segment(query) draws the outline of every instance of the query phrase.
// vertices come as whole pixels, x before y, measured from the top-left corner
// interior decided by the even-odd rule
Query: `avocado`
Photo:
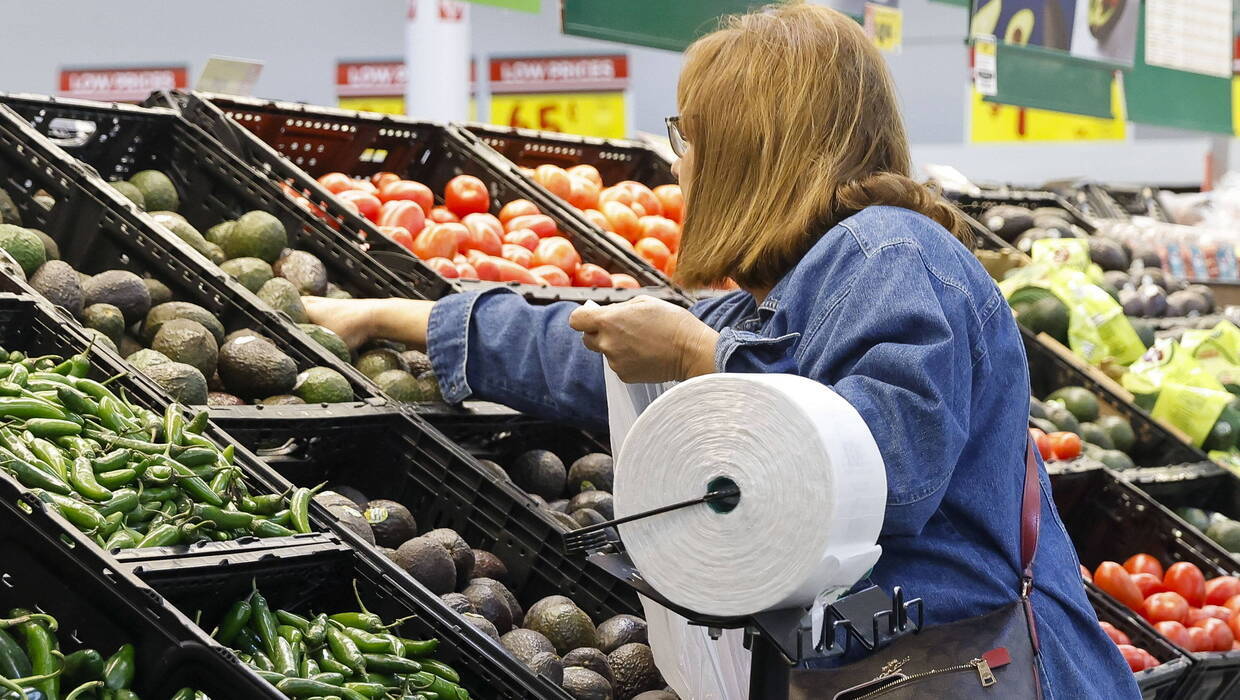
[[[58,245],[55,240],[42,231],[37,229],[28,229],[40,239],[44,247],[45,256],[48,261],[61,259]]]
[[[114,352],[119,351],[113,340],[101,332],[96,329],[86,327],[85,331],[95,345],[108,348]]]
[[[369,378],[373,379],[383,372],[390,370],[400,370],[409,374],[409,366],[398,352],[383,348],[366,350],[355,364],[355,368]]]
[[[574,700],[613,700],[612,686],[608,680],[594,671],[583,667],[568,665],[566,661],[561,686]]]
[[[1138,336],[1142,343],[1147,349],[1153,346],[1156,339],[1156,329],[1152,323],[1140,318],[1128,317],[1129,322]]]
[[[463,613],[462,618],[485,635],[497,641],[499,640],[499,635],[494,625],[483,616],[473,613]]]
[[[406,541],[397,548],[398,564],[425,587],[435,594],[450,593],[454,587],[456,575],[452,560],[446,549],[435,541],[420,537],[415,537]]]
[[[310,338],[347,364],[351,362],[351,354],[346,344],[336,333],[322,326],[307,323],[305,324],[298,324],[298,328],[307,334]]]
[[[150,294],[144,281],[134,273],[123,270],[109,270],[92,276],[83,286],[86,306],[103,303],[117,307],[123,315],[127,326],[142,320],[151,309]]]
[[[610,652],[608,658],[614,677],[614,687],[618,700],[629,700],[642,692],[660,689],[664,686],[664,681],[655,664],[651,649],[645,643],[627,643]]]
[[[1079,427],[1080,436],[1085,442],[1093,444],[1108,450],[1114,449],[1114,445],[1110,439],[1109,434],[1096,423],[1086,421],[1081,423]]]
[[[213,375],[216,370],[219,350],[214,337],[203,325],[194,320],[181,318],[170,320],[161,325],[151,345],[151,349],[161,352],[171,360],[188,364],[198,369],[205,377]]]
[[[275,216],[263,211],[251,211],[237,219],[234,225],[220,241],[219,244],[229,259],[248,257],[258,258],[273,264],[288,245],[288,237],[284,225]]]
[[[169,358],[156,350],[148,349],[142,349],[130,355],[126,356],[126,360],[136,368],[143,370],[153,365],[171,362]]]
[[[472,551],[466,542],[456,531],[449,528],[437,528],[422,534],[423,537],[437,542],[447,550],[452,558],[458,576],[457,588],[462,588],[471,578],[474,565],[474,557]]]
[[[440,599],[445,605],[459,614],[470,613],[478,614],[478,612],[468,598],[460,593],[453,592],[441,595]]]
[[[325,295],[328,298],[349,299],[353,298],[352,294],[334,284],[328,283]]]
[[[79,278],[75,270],[67,263],[57,260],[50,260],[38,268],[29,281],[34,290],[52,303],[63,308],[77,318],[82,318],[85,296]]]
[[[1046,402],[1048,419],[1056,426],[1059,431],[1065,431],[1079,434],[1079,423],[1073,413],[1067,409],[1063,402],[1056,400],[1049,400]]]
[[[586,527],[603,523],[608,520],[600,512],[592,508],[580,508],[568,513],[570,518],[575,522],[578,527]]]
[[[232,392],[244,398],[249,399],[290,393],[297,380],[297,368],[292,359],[271,342],[256,336],[242,336],[224,344],[219,350],[217,368],[225,384]]]
[[[1173,292],[1167,296],[1167,316],[1178,317],[1206,314],[1210,312],[1210,306],[1205,297],[1192,290],[1185,289]]]
[[[554,645],[542,634],[526,628],[514,628],[500,637],[500,643],[515,657],[523,663],[528,664],[538,653],[554,653],[555,649]]]
[[[162,282],[158,280],[150,278],[143,278],[143,282],[147,288],[152,308],[163,304],[172,301],[173,294],[170,288]]]
[[[318,258],[308,252],[297,250],[293,250],[276,260],[272,267],[274,274],[289,281],[304,295],[322,296],[326,292],[328,280],[326,267]]]
[[[217,264],[224,262],[222,250],[217,246],[207,241],[199,231],[178,214],[167,212],[159,212],[152,215],[156,222],[167,229],[192,248]]]
[[[443,402],[443,398],[438,380],[433,372],[426,372],[416,378],[418,396],[415,400],[421,402]]]
[[[1227,551],[1235,553],[1240,552],[1240,522],[1231,519],[1223,518],[1209,524],[1205,531],[1206,536],[1213,540]]]
[[[1213,292],[1207,285],[1199,284],[1194,284],[1186,286],[1185,291],[1190,291],[1195,293],[1203,299],[1206,303],[1208,310],[1203,313],[1211,313],[1215,310],[1216,304]]]
[[[88,306],[83,310],[81,317],[84,326],[98,330],[116,343],[120,343],[124,335],[125,323],[123,315],[119,309],[111,304],[101,303]]]
[[[1240,413],[1226,405],[1221,412],[1202,445],[1202,449],[1209,451],[1229,451],[1237,444],[1237,439],[1240,435]]]
[[[135,186],[129,182],[125,181],[115,181],[107,183],[119,194],[126,198],[140,210],[146,210],[145,200],[141,191]]]
[[[209,242],[222,247],[222,241],[234,227],[235,222],[231,220],[227,220],[216,224],[203,233],[205,239]]]
[[[580,492],[573,496],[567,507],[567,512],[571,514],[582,509],[592,509],[603,515],[606,520],[614,517],[613,498],[611,493],[596,489],[588,489]]]
[[[470,584],[461,592],[470,602],[478,612],[492,622],[500,634],[504,634],[512,628],[512,612],[506,602],[490,586]]]
[[[253,293],[258,293],[265,283],[274,277],[271,265],[260,259],[251,257],[245,257],[228,260],[220,265],[220,269],[231,276],[239,283]]]
[[[41,239],[31,230],[13,224],[0,224],[0,248],[7,252],[21,268],[24,274],[28,277],[41,267],[47,260],[46,250]]]
[[[1012,242],[1017,236],[1033,226],[1033,218],[1029,210],[1015,205],[997,205],[985,211],[981,217],[981,223],[1005,241]]]
[[[212,407],[219,406],[235,406],[246,405],[245,401],[231,394],[220,392],[209,392],[207,398],[207,405]]]
[[[1131,458],[1125,453],[1115,449],[1104,449],[1096,459],[1101,462],[1107,467],[1114,470],[1122,471],[1135,468],[1135,464]]]
[[[608,654],[627,643],[647,643],[647,626],[645,620],[637,616],[626,614],[619,614],[602,622],[597,628],[598,642],[598,648]]]
[[[347,499],[352,503],[360,510],[370,501],[360,490],[345,484],[333,484],[328,487],[328,490],[337,494]]]
[[[162,172],[155,170],[145,170],[134,174],[128,181],[141,192],[145,208],[150,211],[175,211],[179,208],[180,202],[177,190],[170,178]]]
[[[342,526],[351,531],[369,544],[376,544],[375,537],[370,526],[363,516],[349,499],[334,492],[322,492],[312,497],[333,515]]]
[[[528,610],[523,620],[522,627],[531,628],[529,623],[532,615],[539,614],[543,611],[556,605],[563,604],[574,604],[572,600],[565,596],[561,595],[551,595],[538,600]]]
[[[415,377],[404,371],[397,369],[384,371],[373,377],[373,381],[378,385],[380,389],[394,400],[401,402],[409,402],[422,401],[425,395],[423,387]]]
[[[353,397],[353,391],[351,385],[340,373],[333,369],[319,366],[310,368],[298,374],[292,392],[307,403],[338,403],[351,401]]]
[[[270,342],[270,339],[261,333],[248,328],[241,328],[230,332],[224,336],[224,343],[230,342],[238,338],[249,336],[261,338]]]
[[[524,610],[516,598],[506,585],[499,581],[491,578],[481,577],[475,577],[468,580],[468,585],[480,585],[490,587],[506,604],[510,610],[513,623],[515,625],[524,619]]]
[[[307,403],[298,396],[286,394],[278,394],[261,399],[257,403],[261,405],[273,406],[290,405],[304,405]]]
[[[205,242],[201,252],[213,263],[217,266],[227,261],[227,257],[219,246],[210,242]]]
[[[127,357],[143,349],[143,345],[138,340],[128,333],[123,333],[118,344],[118,353],[123,357]]]
[[[1209,517],[1206,512],[1199,508],[1187,507],[1176,508],[1175,513],[1189,524],[1205,533],[1211,523]]]
[[[165,221],[170,223],[174,222],[189,223],[187,219],[182,215],[174,210],[156,210],[150,212],[150,216],[154,219],[161,222]]]
[[[401,503],[384,499],[377,499],[369,502],[363,514],[374,532],[377,544],[395,548],[404,542],[416,536],[416,520],[408,509]]]
[[[498,464],[492,460],[484,459],[480,459],[476,461],[487,473],[499,480],[511,482],[511,478],[505,470]]]
[[[282,278],[276,277],[264,283],[257,293],[258,298],[266,303],[274,309],[285,314],[295,323],[306,323],[310,320],[296,288],[288,281]]]
[[[613,460],[611,456],[603,453],[590,453],[576,460],[568,470],[567,481],[567,489],[569,493],[576,494],[582,490],[582,484],[588,481],[596,489],[611,492],[613,484]]]
[[[486,578],[503,582],[508,581],[508,573],[506,565],[495,555],[488,551],[477,549],[471,549],[474,559],[472,570],[473,577]]]
[[[20,226],[22,222],[19,209],[7,191],[0,189],[0,224],[10,224]]]
[[[549,518],[560,525],[564,528],[571,531],[582,527],[581,523],[566,513],[544,507],[541,510],[546,513]]]
[[[145,375],[157,383],[178,402],[189,405],[198,405],[205,404],[207,399],[207,389],[206,380],[198,369],[184,363],[169,361],[169,362],[149,365],[142,370]]]
[[[566,653],[572,649],[583,646],[592,647],[597,645],[596,630],[588,615],[573,603],[552,603],[541,607],[535,605],[525,617],[524,626],[545,635],[555,646],[558,653]]]
[[[592,671],[603,677],[610,686],[613,677],[606,653],[596,648],[586,647],[580,647],[565,654],[563,658],[566,667],[581,667]]]
[[[632,698],[632,700],[680,700],[676,694],[667,690],[653,690],[640,693]],[[995,5],[999,4],[996,0]]]
[[[1097,423],[1107,434],[1114,448],[1127,453],[1132,447],[1135,441],[1135,433],[1127,420],[1117,415],[1100,416]]]
[[[1017,320],[1024,326],[1034,333],[1045,333],[1065,345],[1068,341],[1069,313],[1067,307],[1057,298],[1050,296],[1033,302],[1017,313]]]
[[[539,495],[546,501],[554,500],[564,492],[566,480],[566,471],[562,461],[554,454],[545,450],[532,450],[521,455],[510,465],[509,470],[515,484],[526,491]]]
[[[550,510],[556,511],[567,514],[569,512],[568,509],[569,500],[561,498],[551,502],[547,503],[546,508]]]
[[[526,665],[537,675],[543,676],[556,685],[562,684],[564,671],[561,659],[553,653],[541,652],[533,657]]]
[[[415,350],[407,350],[399,353],[400,357],[406,364],[405,370],[416,377],[433,370],[429,357],[425,353]]]

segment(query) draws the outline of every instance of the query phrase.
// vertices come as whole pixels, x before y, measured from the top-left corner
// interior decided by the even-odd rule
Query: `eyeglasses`
[[[668,136],[672,150],[677,157],[683,158],[689,149],[689,142],[684,136],[680,128],[680,116],[672,116],[665,119],[668,132]]]

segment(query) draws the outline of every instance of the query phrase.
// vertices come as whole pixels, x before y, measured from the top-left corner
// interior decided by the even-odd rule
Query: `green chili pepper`
[[[138,431],[138,427],[128,418],[124,414],[119,401],[110,397],[105,397],[99,401],[98,417],[104,426],[110,430],[123,435],[130,434]]]
[[[261,670],[274,672],[275,668],[273,663],[269,656],[260,650],[253,653],[253,660],[255,665]]]
[[[201,434],[207,426],[209,419],[209,411],[199,411],[185,427],[185,432],[197,434]]]
[[[55,444],[70,451],[75,456],[81,456],[92,455],[98,450],[98,446],[94,442],[85,439],[79,436],[61,436],[54,440]]]
[[[333,656],[341,663],[347,666],[355,673],[365,673],[366,662],[355,642],[334,625],[328,625],[326,632],[326,639]]]
[[[313,647],[321,646],[325,640],[326,628],[328,621],[326,615],[321,614],[312,619],[304,633],[304,638],[307,644]]]
[[[382,619],[373,613],[361,612],[346,612],[330,615],[329,619],[347,627],[365,630],[369,632],[377,632],[382,630],[384,626]]]
[[[433,659],[420,659],[419,662],[422,666],[422,670],[427,671],[453,683],[459,683],[460,677],[458,673],[450,666],[440,661]]]
[[[14,638],[4,629],[0,629],[0,677],[11,678],[17,678],[29,676],[32,672],[31,664],[25,652]]]
[[[422,670],[421,663],[417,661],[392,654],[381,654],[365,653],[363,657],[367,669],[383,672],[402,674],[418,672]]]
[[[176,486],[165,486],[145,489],[140,496],[140,501],[144,503],[156,501],[165,501],[176,497],[180,491]]]
[[[295,628],[303,633],[308,629],[311,623],[308,619],[294,613],[283,610],[277,610],[275,613],[279,622],[283,625]]]
[[[299,666],[299,676],[305,678],[313,678],[321,672],[317,662],[311,656],[308,650],[302,657]],[[340,680],[343,681],[343,675]]]
[[[104,543],[103,548],[108,551],[126,549],[131,549],[136,547],[141,538],[139,534],[131,530],[126,529],[122,529],[114,534]]]
[[[183,440],[185,422],[177,404],[170,404],[165,410],[163,417],[163,440],[169,444],[174,445],[181,445]]]
[[[169,483],[174,477],[173,469],[169,466],[160,464],[156,464],[148,467],[143,474],[143,481],[148,483],[162,485]],[[178,487],[177,491],[179,494],[180,490]]]
[[[328,684],[308,679],[286,678],[276,683],[276,688],[290,697],[296,698],[322,696],[336,696],[344,700],[367,700],[366,696],[347,688]]]
[[[225,493],[236,473],[236,468],[227,467],[219,470],[208,484],[212,491],[219,493]]]
[[[85,457],[76,457],[69,474],[69,483],[80,494],[91,500],[104,501],[110,498],[112,494],[111,490],[98,483],[90,460]]]
[[[251,616],[252,610],[251,605],[246,601],[242,600],[234,603],[222,620],[215,637],[221,644],[230,645],[248,622]]]
[[[165,522],[151,528],[143,538],[136,545],[137,548],[171,546],[180,543],[183,534],[181,526],[173,523]]]
[[[171,700],[193,700],[196,692],[193,688],[186,687],[177,691],[177,693],[172,696]]]
[[[52,403],[38,399],[23,397],[0,397],[0,417],[17,418],[24,419],[65,420],[65,414],[63,410]]]
[[[83,436],[95,440],[112,448],[119,447],[125,448],[149,455],[159,455],[169,448],[165,445],[129,438],[94,429],[84,429]],[[175,448],[171,452],[180,453]]]
[[[254,519],[254,515],[238,511],[228,511],[215,506],[200,504],[194,504],[193,509],[194,516],[213,523],[222,529],[229,530],[249,527]]]
[[[137,490],[126,488],[114,491],[111,498],[97,508],[101,515],[108,516],[118,513],[127,513],[131,511],[140,504],[140,498]]]
[[[93,649],[83,649],[66,655],[62,675],[63,681],[70,684],[77,684],[102,678],[104,670],[104,660],[100,653]]]
[[[308,513],[309,502],[311,498],[311,490],[304,487],[300,487],[295,489],[290,500],[290,507],[293,529],[300,533],[307,533],[311,532]]]
[[[104,675],[105,686],[111,690],[127,689],[132,685],[135,673],[135,649],[133,644],[125,643],[106,661]]]
[[[243,627],[236,635],[236,643],[239,650],[252,655],[261,651],[262,646],[262,642],[254,632],[247,627]],[[251,620],[252,618],[252,607],[251,609]]]
[[[106,397],[117,398],[105,385],[87,377],[73,379],[73,386],[87,395],[97,400],[101,400]]]
[[[59,660],[56,656],[57,641],[55,636],[45,623],[35,620],[20,625],[17,629],[24,636],[25,652],[31,664],[31,673],[38,677],[56,673],[59,669]],[[41,692],[50,700],[58,700],[60,681],[58,675],[34,682],[30,685]],[[11,617],[16,617],[31,614],[31,610],[15,609],[9,612]]]
[[[234,462],[235,452],[235,446],[232,444],[228,444],[221,450],[220,455],[221,459],[227,464],[231,466]]]
[[[323,671],[330,672],[339,673],[347,677],[353,675],[354,671],[344,664],[340,662],[333,656],[331,650],[326,646],[322,646],[316,653],[316,660]]]
[[[357,646],[362,652],[379,654],[386,653],[394,653],[388,640],[378,635],[373,634],[362,629],[354,628],[345,626],[341,628],[341,631],[351,638]]]
[[[116,449],[104,455],[97,457],[92,460],[92,466],[95,472],[103,472],[112,471],[123,468],[130,464],[133,460],[133,453],[127,449]]]
[[[264,596],[256,589],[250,594],[250,603],[253,609],[251,623],[263,644],[264,649],[270,650],[270,654],[274,654],[277,624]]]
[[[280,510],[283,505],[285,498],[283,494],[266,494],[243,499],[240,505],[241,509],[255,514],[270,515],[275,513]]]
[[[267,519],[272,522],[282,526],[287,527],[291,524],[292,516],[292,512],[288,509],[284,509],[272,515]]]
[[[70,412],[82,415],[98,416],[101,406],[82,392],[70,386],[63,385],[56,388],[57,394],[60,401]]]
[[[53,418],[30,418],[24,423],[24,428],[39,437],[54,438],[69,435],[76,435],[82,432],[82,426],[70,420]]]
[[[255,671],[262,679],[274,685],[285,678],[283,675],[273,671],[260,668],[256,668]],[[265,663],[270,664],[270,660]]]
[[[217,460],[219,454],[218,450],[199,447],[192,447],[187,449],[175,458],[177,462],[188,467],[198,467],[206,465],[213,465]]]
[[[194,475],[190,469],[172,460],[166,460],[166,466],[171,466],[174,474],[179,479],[178,486],[197,501],[220,507],[224,505],[225,501],[219,494],[211,490],[208,484],[200,478]]]
[[[182,445],[184,449],[193,447],[204,448],[215,450],[219,449],[212,441],[201,435],[187,432],[182,432]]]
[[[131,468],[126,468],[100,473],[96,475],[96,479],[100,485],[106,488],[113,489],[125,486],[134,482],[138,477],[137,471]]]
[[[23,486],[34,489],[41,489],[64,496],[70,494],[73,490],[67,484],[56,476],[38,468],[28,462],[9,455],[0,454],[0,466],[12,472]]]
[[[120,529],[123,523],[125,513],[116,512],[104,517],[104,525],[99,528],[97,535],[102,538],[109,537]]]
[[[104,517],[95,508],[67,496],[47,491],[37,491],[36,495],[44,502],[54,506],[61,515],[72,524],[83,530],[96,530],[105,524]]]
[[[284,527],[270,520],[255,518],[250,531],[258,537],[263,538],[296,535],[296,531]]]
[[[320,673],[308,675],[303,677],[318,681],[323,683],[327,683],[333,685],[341,685],[344,683],[346,676],[340,673],[330,672],[320,672]]]
[[[29,444],[31,450],[39,460],[48,465],[57,476],[63,480],[68,478],[68,468],[65,457],[60,449],[47,440],[35,437],[31,440]]]
[[[286,676],[295,675],[297,670],[296,661],[292,650],[292,646],[287,639],[277,636],[274,643],[274,653],[271,658],[277,672]]]
[[[17,364],[13,366],[11,373],[7,376],[9,381],[18,385],[24,386],[29,376],[29,370],[23,365]]]
[[[343,687],[359,694],[366,698],[387,698],[387,689],[381,684],[358,682],[347,682]]]
[[[6,427],[0,429],[0,443],[17,457],[30,463],[37,466],[42,462],[38,457],[19,436]],[[51,471],[50,467],[44,471]]]
[[[420,640],[412,640],[404,638],[399,638],[403,646],[403,652],[405,656],[414,657],[423,657],[435,653],[439,643],[438,639]]]

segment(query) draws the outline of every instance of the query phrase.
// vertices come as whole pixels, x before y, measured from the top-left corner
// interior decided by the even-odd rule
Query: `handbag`
[[[1004,699],[1042,698],[1038,669],[1038,640],[1030,596],[1033,584],[1032,564],[1036,552],[1041,512],[1041,486],[1031,440],[1026,450],[1026,466],[1020,518],[1022,579],[1019,599],[997,610],[975,617],[926,628],[900,638],[863,659],[837,668],[793,670],[789,676],[789,700],[905,700],[915,698],[987,698]]]

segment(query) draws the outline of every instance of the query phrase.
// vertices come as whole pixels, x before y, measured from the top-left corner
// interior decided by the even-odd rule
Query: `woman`
[[[1029,409],[1029,380],[1022,342],[1003,297],[968,249],[969,229],[955,210],[909,178],[910,156],[893,86],[882,59],[854,21],[830,9],[795,3],[735,19],[689,48],[679,86],[680,118],[668,121],[687,203],[677,274],[686,287],[714,286],[730,278],[744,290],[698,303],[691,311],[648,298],[589,310],[566,303],[537,308],[504,291],[455,295],[435,303],[403,300],[309,300],[311,319],[336,331],[352,346],[378,336],[427,347],[446,400],[489,399],[547,418],[599,428],[607,426],[600,352],[626,382],[680,380],[715,371],[796,373],[828,384],[863,415],[884,457],[889,493],[880,543],[884,551],[871,579],[887,590],[897,585],[925,600],[931,625],[984,614],[1019,598],[1018,525]],[[1041,643],[1043,687],[1047,698],[1137,697],[1136,683],[1113,643],[1101,631],[1082,588],[1076,557],[1052,502],[1043,470],[1042,520],[1032,599]]]

